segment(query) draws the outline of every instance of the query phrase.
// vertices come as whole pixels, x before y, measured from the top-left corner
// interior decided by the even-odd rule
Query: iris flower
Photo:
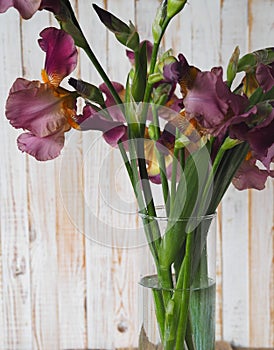
[[[46,28],[40,34],[41,38],[38,42],[42,50],[46,52],[45,68],[42,71],[42,78],[43,82],[37,81],[32,81],[22,78],[17,78],[10,90],[6,105],[6,115],[8,119],[13,127],[28,130],[28,132],[22,134],[17,138],[18,148],[22,151],[34,156],[38,160],[44,161],[57,157],[64,145],[64,133],[72,127],[77,127],[75,122],[76,114],[76,94],[64,89],[59,86],[63,79],[75,69],[77,62],[77,52],[72,37],[62,30],[54,28]]]
[[[57,0],[23,0],[25,1],[19,0],[0,0],[0,13],[6,12],[10,7],[15,7],[13,8],[17,9],[20,14],[24,19],[28,19],[32,17],[38,10],[46,9],[55,13],[59,12],[60,2]]]

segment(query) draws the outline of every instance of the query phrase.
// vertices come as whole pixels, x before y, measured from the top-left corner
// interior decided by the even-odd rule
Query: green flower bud
[[[74,87],[77,92],[85,99],[89,100],[89,101],[97,103],[104,108],[105,104],[103,96],[103,95],[99,88],[91,84],[81,80],[77,80],[73,78],[69,78],[69,84],[73,87]]]
[[[137,50],[139,47],[139,36],[134,25],[130,21],[129,26],[122,21],[118,18],[109,12],[101,8],[95,4],[93,4],[94,9],[102,22],[108,29],[114,33],[118,41],[127,47],[133,50]]]
[[[230,59],[227,69],[227,85],[230,87],[236,75],[238,67],[238,64],[240,52],[239,47],[237,46],[234,51]]]
[[[227,137],[221,147],[224,150],[228,150],[234,147],[242,142],[243,141],[241,141],[237,139],[232,139],[229,137]]]
[[[185,5],[187,1],[188,0],[168,0],[167,5],[167,17],[171,19],[173,17],[181,11]]]
[[[168,1],[164,0],[163,0],[156,13],[155,19],[154,19],[152,27],[153,38],[155,42],[158,42],[160,39],[162,35],[162,25],[166,17],[167,6],[166,2]]]

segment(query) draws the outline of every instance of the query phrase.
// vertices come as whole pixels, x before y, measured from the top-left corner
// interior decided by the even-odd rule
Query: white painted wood
[[[0,342],[4,349],[26,349],[30,347],[32,343],[31,322],[32,322],[31,307],[31,292],[29,258],[29,237],[28,214],[28,200],[26,186],[27,177],[26,158],[16,148],[15,140],[18,134],[17,131],[12,130],[5,118],[1,118],[0,125],[0,129],[1,139],[4,145],[1,151],[0,185],[1,197],[0,222],[1,234],[2,284],[1,282],[2,289],[1,293],[2,297],[2,317],[3,327],[0,332],[3,337]],[[21,74],[21,54],[20,31],[20,23],[18,18],[12,10],[5,17],[1,18],[1,25],[5,30],[1,30],[1,89],[0,93],[2,113],[9,88],[15,77]]]
[[[249,303],[248,280],[248,214],[247,210],[248,204],[248,191],[239,192],[232,185],[224,197],[222,204],[222,282],[223,289],[222,294],[222,337],[238,344],[248,345],[249,339]],[[247,44],[245,36],[246,29],[248,25],[248,12],[247,1],[228,1],[224,0],[221,4],[220,43],[220,62],[225,68],[234,49],[238,44],[242,56],[247,51]]]
[[[72,132],[67,139],[66,148],[59,159],[43,164],[21,154],[16,148],[17,131],[13,130],[3,116],[0,121],[1,148],[0,189],[0,350],[52,349],[57,350],[82,347],[111,349],[136,345],[138,333],[138,281],[141,266],[139,262],[138,235],[131,229],[138,226],[138,219],[134,213],[135,204],[127,177],[122,170],[119,151],[110,149],[96,132]],[[265,192],[239,192],[230,187],[218,212],[217,319],[217,338],[235,342],[244,346],[274,346],[273,198],[273,180],[269,180]],[[209,0],[190,1],[185,9],[172,23],[164,39],[165,48],[173,47],[176,53],[183,52],[190,62],[204,69],[221,64],[225,66],[235,46],[239,45],[242,53],[263,47],[273,45],[273,1],[269,0]],[[9,87],[17,76],[24,74],[29,79],[39,79],[44,57],[36,42],[40,28],[48,24],[50,18],[43,12],[37,13],[31,21],[19,21],[16,11],[10,10],[0,17],[0,58],[1,68],[0,101],[1,115],[4,116],[4,106]],[[126,73],[130,67],[123,46],[115,41],[113,34],[106,31],[88,2],[76,0],[72,2],[79,14],[81,25],[103,67],[109,72],[111,79],[125,83]],[[96,1],[98,5],[107,8],[126,22],[130,19],[136,23],[142,39],[151,38],[151,25],[159,0],[130,0]],[[98,84],[102,81],[81,50],[80,65],[72,75]],[[51,16],[50,22],[55,26],[59,26]]]
[[[56,225],[56,206],[54,172],[54,162],[40,163],[29,157],[28,156],[27,161],[28,176],[27,177],[28,204],[29,236],[30,263],[31,275],[31,308],[33,317],[31,330],[32,332],[33,349],[59,348],[58,322],[57,275]],[[41,69],[44,67],[45,55],[38,45],[37,41],[40,36],[39,34],[44,28],[49,26],[49,17],[42,13],[38,13],[29,21],[22,21],[22,46],[28,48],[22,52],[22,60],[24,77],[30,80],[41,80]],[[51,318],[51,322],[47,321]]]
[[[274,305],[273,300],[274,292],[273,279],[274,273],[273,266],[274,246],[273,221],[271,224],[271,219],[274,211],[273,202],[273,181],[269,181],[265,191],[259,192],[250,192],[249,229],[249,303],[250,337],[249,344],[253,346],[269,346],[274,344],[273,336],[274,332]],[[273,26],[273,16],[268,15],[274,11],[274,3],[270,0],[265,1],[261,0],[253,0],[249,2],[249,28],[248,37],[250,50],[260,49],[266,46],[273,46],[274,39]]]

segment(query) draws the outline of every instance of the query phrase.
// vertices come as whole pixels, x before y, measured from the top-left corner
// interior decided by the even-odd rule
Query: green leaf
[[[129,25],[126,24],[117,17],[93,3],[93,7],[102,22],[110,31],[114,33],[118,41],[127,47],[135,51],[139,48],[139,36],[134,25],[130,21]]]
[[[180,219],[186,218],[197,215],[196,211],[196,207],[199,207],[199,203],[201,200],[204,187],[208,174],[207,170],[211,162],[209,153],[206,146],[204,146],[193,154],[188,156],[185,165],[184,170],[178,185],[176,194],[174,204],[170,213],[170,221],[166,232],[162,240],[159,251],[159,257],[160,265],[165,267],[171,265],[177,258],[183,246],[187,229],[188,222]],[[199,215],[205,215],[205,213],[199,213]]]
[[[245,55],[239,60],[238,65],[238,72],[244,71],[249,73],[254,71],[259,63],[262,63],[266,65],[270,64],[274,62],[274,48],[266,48],[264,49],[258,50],[251,53],[249,53]]]
[[[245,158],[249,149],[249,145],[244,142],[225,152],[221,162],[218,168],[218,170],[214,178],[214,186],[210,204],[207,213],[210,214],[215,212],[222,198],[230,184],[232,180],[240,165]]]
[[[135,70],[134,77],[132,83],[132,95],[135,101],[138,102],[143,100],[144,95],[146,87],[147,79],[147,60],[146,43],[143,43],[139,51],[135,51]]]

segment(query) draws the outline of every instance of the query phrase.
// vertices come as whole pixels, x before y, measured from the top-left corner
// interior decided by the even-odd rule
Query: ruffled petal
[[[231,138],[235,138],[240,140],[248,142],[252,151],[259,157],[267,157],[268,150],[274,143],[274,107],[267,117],[264,117],[264,120],[260,123],[251,127],[249,126],[253,123],[253,119],[257,119],[260,118],[260,110],[255,106],[244,114],[234,118],[231,126],[229,132]]]
[[[68,106],[69,102],[74,103],[70,100],[70,96],[60,98],[54,89],[50,88],[47,84],[42,84],[38,81],[29,81],[18,77],[11,88],[6,105],[6,115],[12,126],[16,128],[21,128],[29,130],[33,134],[39,137],[44,137],[54,133],[67,124],[66,112],[68,114]],[[71,112],[69,109],[69,115]]]
[[[19,136],[17,140],[17,144],[19,149],[23,152],[25,152],[34,157],[40,161],[44,161],[53,159],[59,156],[60,152],[64,145],[65,136],[64,136],[65,128],[57,133],[46,137],[38,137],[30,133],[24,133]]]
[[[274,171],[269,171],[261,169],[260,169],[256,166],[254,158],[250,160],[245,160],[241,165],[232,181],[233,185],[239,190],[249,189],[253,188],[254,189],[261,190],[265,188],[265,183],[268,177],[269,176],[273,177],[274,175]]]
[[[60,82],[67,76],[76,68],[78,55],[77,50],[75,46],[73,38],[66,32],[60,29],[51,27],[45,29],[40,33],[41,39],[38,40],[40,46],[46,53],[45,69],[50,83],[55,86],[59,86]]]
[[[206,129],[212,135],[216,136],[220,133],[224,134],[232,121],[232,117],[244,112],[248,102],[247,98],[236,94],[232,93],[228,87],[222,79],[222,68],[214,68],[209,72],[198,72],[193,85],[187,92],[186,96],[183,100],[185,107],[186,116],[189,118],[196,118],[202,127]]]

